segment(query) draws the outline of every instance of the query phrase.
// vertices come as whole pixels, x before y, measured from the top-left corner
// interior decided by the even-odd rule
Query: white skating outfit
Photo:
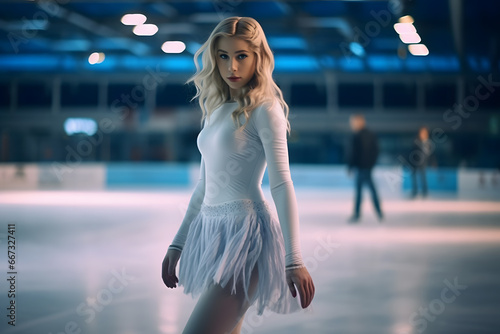
[[[266,308],[278,313],[289,313],[300,309],[298,298],[293,298],[286,283],[285,266],[303,265],[299,242],[299,225],[296,199],[289,169],[286,133],[286,120],[281,106],[276,102],[273,106],[265,105],[255,108],[244,129],[237,129],[230,115],[238,105],[234,102],[224,104],[213,112],[198,135],[197,142],[201,155],[200,178],[190,201],[186,215],[170,247],[182,250],[179,273],[179,285],[184,286],[184,292],[197,296],[213,283],[219,284],[223,287],[234,277],[232,291],[236,291],[236,281],[243,281],[246,294],[252,270],[257,265],[259,278],[254,300],[260,315]],[[272,197],[276,207],[278,218],[270,211],[261,188],[262,179],[267,165]],[[240,122],[245,124],[245,117],[241,114]]]

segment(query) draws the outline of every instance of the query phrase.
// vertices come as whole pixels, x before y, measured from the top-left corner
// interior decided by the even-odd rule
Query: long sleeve
[[[204,199],[205,191],[205,166],[203,156],[200,163],[200,169],[199,178],[196,186],[191,197],[186,213],[178,231],[169,247],[175,249],[182,251],[188,234],[189,228],[193,219],[194,219],[199,212]]]
[[[348,169],[350,170],[355,167],[357,167],[356,154],[356,152],[359,148],[359,144],[357,144],[357,137],[356,135],[352,135],[348,149],[347,161]]]
[[[376,164],[378,157],[380,153],[380,147],[378,139],[376,135],[377,134],[373,134],[373,139],[374,151],[373,155],[374,155],[373,159],[373,163],[372,167]]]
[[[287,123],[281,106],[276,102],[272,107],[264,106],[257,108],[253,111],[253,115],[255,127],[263,146],[267,164],[271,192],[277,211],[280,224],[284,239],[286,255],[285,258],[286,266],[295,265],[303,265],[300,247],[299,233],[299,222],[297,202],[289,168],[289,163],[287,141]]]

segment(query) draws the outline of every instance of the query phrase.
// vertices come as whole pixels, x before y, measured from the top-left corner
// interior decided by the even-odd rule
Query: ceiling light
[[[141,14],[126,14],[121,18],[121,22],[125,25],[141,25],[146,22],[147,19],[145,15]]]
[[[412,23],[396,23],[395,25],[394,23],[394,28],[398,34],[405,34],[416,33],[416,29],[413,25]]]
[[[168,53],[181,53],[186,49],[186,45],[183,42],[179,41],[168,41],[164,43],[163,44],[161,48],[163,52]]]
[[[89,136],[94,135],[97,131],[97,124],[95,120],[90,118],[67,118],[64,123],[64,129],[66,134],[68,135],[81,134],[85,134]]]
[[[98,64],[103,62],[105,58],[105,54],[103,53],[94,52],[89,56],[88,60],[91,65]]]
[[[359,57],[361,57],[365,56],[365,51],[362,45],[356,42],[352,42],[349,44],[349,48],[352,53]]]
[[[429,53],[429,51],[427,47],[423,44],[412,44],[408,46],[408,48],[411,54],[415,56],[427,56]]]
[[[156,25],[152,24],[141,24],[143,25],[138,25],[133,29],[133,33],[139,36],[150,36],[154,35],[158,31],[158,27]]]
[[[420,43],[421,41],[421,39],[418,33],[414,33],[410,34],[400,34],[399,36],[402,42],[406,44],[411,44]]]
[[[399,18],[398,22],[401,23],[413,23],[414,21],[413,17],[409,15],[406,15],[404,16],[400,18]]]

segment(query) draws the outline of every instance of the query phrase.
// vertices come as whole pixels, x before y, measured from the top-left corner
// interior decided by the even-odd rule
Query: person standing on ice
[[[355,114],[350,117],[350,126],[353,132],[348,160],[348,173],[351,175],[354,169],[356,173],[355,184],[355,191],[354,210],[353,214],[349,219],[349,223],[357,223],[360,218],[360,212],[362,200],[362,191],[364,185],[368,186],[371,193],[373,204],[379,221],[383,221],[383,215],[378,194],[372,176],[372,170],[376,163],[378,157],[379,151],[378,141],[376,135],[366,127],[366,121],[364,116],[360,114]]]
[[[277,313],[289,313],[308,307],[313,299],[315,291],[313,281],[302,260],[299,238],[299,224],[297,202],[289,168],[287,140],[289,110],[280,90],[273,80],[274,59],[261,26],[256,20],[246,17],[230,17],[217,24],[208,39],[195,54],[196,74],[187,82],[194,82],[197,89],[196,97],[201,107],[203,127],[198,136],[197,143],[202,156],[199,181],[190,200],[186,214],[165,256],[162,266],[162,279],[167,287],[176,288],[177,284],[184,286],[184,292],[196,296],[201,295],[184,329],[183,334],[239,334],[246,311],[253,304],[261,315],[266,308]],[[267,165],[271,191],[277,214],[272,213],[260,186]],[[202,54],[202,69],[198,64],[197,59]],[[179,277],[174,273],[179,260]]]

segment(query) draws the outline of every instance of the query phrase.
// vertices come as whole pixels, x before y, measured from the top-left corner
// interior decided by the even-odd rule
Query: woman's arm
[[[202,156],[200,164],[200,169],[199,178],[188,205],[188,208],[180,227],[171,244],[168,249],[174,249],[182,251],[186,240],[190,225],[192,221],[196,216],[199,212],[204,199],[205,191],[205,169],[204,160]]]
[[[189,203],[188,208],[180,227],[171,244],[169,247],[162,264],[162,278],[165,285],[170,288],[175,288],[179,278],[175,275],[175,269],[180,258],[181,253],[187,238],[187,236],[191,223],[199,212],[204,198],[205,190],[205,169],[203,157],[202,157],[200,165],[200,175],[196,186]]]
[[[287,122],[280,104],[276,103],[271,107],[262,106],[254,111],[256,129],[263,146],[266,158],[271,191],[278,215],[285,243],[285,251],[286,279],[290,292],[294,298],[299,294],[302,308],[308,307],[314,298],[315,290],[313,281],[302,260],[299,236],[299,222],[297,204],[293,183],[290,175],[287,142]]]
[[[276,208],[284,239],[286,254],[285,258],[286,266],[303,266],[300,247],[299,234],[299,223],[297,203],[289,168],[289,163],[287,141],[287,122],[281,106],[277,102],[272,106],[262,106],[254,110],[254,123],[259,137],[263,145],[266,158],[271,192]]]

